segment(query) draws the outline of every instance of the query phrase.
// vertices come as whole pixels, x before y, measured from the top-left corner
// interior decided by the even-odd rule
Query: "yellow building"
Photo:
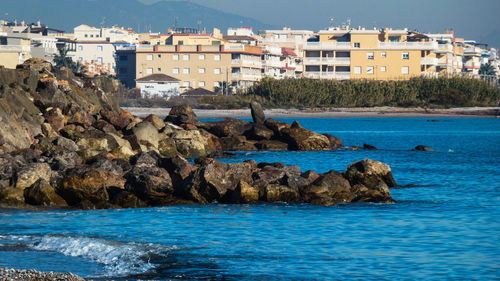
[[[185,33],[174,33],[169,29],[168,34],[161,34],[143,33],[139,34],[139,41],[141,44],[158,45],[222,45],[224,42],[223,35],[219,29],[215,28],[214,29],[212,34],[207,34],[205,30],[201,34]]]
[[[212,91],[221,86],[224,82],[236,88],[246,88],[252,85],[261,78],[262,65],[261,60],[262,48],[240,44],[227,44],[225,45],[154,45],[140,45],[136,47],[125,47],[117,49],[117,62],[118,78],[128,87],[135,87],[135,80],[151,74],[165,74],[180,80],[180,92],[195,88],[202,88]]]
[[[0,65],[6,68],[15,69],[18,64],[22,64],[25,60],[31,58],[31,40],[29,39],[9,37],[7,41],[7,34],[4,34],[4,37],[0,32]]]
[[[422,65],[426,63],[423,59],[426,51],[434,50],[437,46],[437,42],[408,42],[408,29],[400,30],[384,29],[386,30],[342,27],[319,31],[316,40],[309,40],[304,48],[305,52],[304,65],[305,69],[304,77],[320,79],[365,79],[388,80],[403,80],[422,75]]]

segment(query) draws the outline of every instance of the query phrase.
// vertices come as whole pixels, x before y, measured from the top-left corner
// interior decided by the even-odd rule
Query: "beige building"
[[[15,69],[18,64],[22,64],[25,60],[31,58],[31,40],[23,38],[16,38],[8,36],[6,32],[0,32],[0,65],[6,68]]]
[[[114,44],[106,41],[76,41],[74,44],[74,49],[68,52],[68,56],[72,58],[74,62],[78,62],[86,67],[87,75],[92,76],[97,74],[101,74],[105,73],[113,75],[116,73],[115,68],[116,64],[114,55],[115,53],[115,48]]]
[[[165,74],[180,80],[180,91],[183,92],[189,89],[202,88],[212,91],[221,86],[224,82],[237,88],[245,88],[252,85],[261,78],[261,71],[262,65],[261,61],[262,49],[258,47],[247,46],[240,44],[224,45],[197,45],[157,46],[140,45],[134,48],[127,47],[117,48],[118,67],[118,78],[129,87],[136,87],[134,80],[153,74]]]

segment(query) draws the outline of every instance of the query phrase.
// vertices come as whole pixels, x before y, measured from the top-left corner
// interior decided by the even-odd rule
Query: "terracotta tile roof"
[[[282,48],[282,55],[287,56],[297,56],[297,55],[294,51],[293,49],[287,48]]]
[[[185,92],[180,96],[205,96],[216,95],[216,93],[203,88],[198,88],[194,89]]]
[[[155,82],[168,81],[172,81],[176,82],[180,81],[180,80],[170,76],[163,74],[152,74],[135,80],[138,82]]]

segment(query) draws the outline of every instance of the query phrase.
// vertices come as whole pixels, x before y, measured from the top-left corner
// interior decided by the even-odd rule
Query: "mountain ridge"
[[[200,28],[207,28],[210,32],[215,26],[225,32],[228,27],[251,26],[256,30],[273,27],[272,26],[251,18],[225,12],[186,1],[162,1],[151,4],[147,4],[134,0],[46,0],[42,1],[36,0],[17,0],[4,2],[0,10],[0,15],[10,20],[33,22],[39,20],[44,24],[53,28],[65,30],[65,32],[72,32],[73,28],[81,24],[87,24],[93,26],[110,26],[114,25],[133,28],[137,32],[165,32],[177,22],[177,27],[198,27],[198,21],[201,21]]]

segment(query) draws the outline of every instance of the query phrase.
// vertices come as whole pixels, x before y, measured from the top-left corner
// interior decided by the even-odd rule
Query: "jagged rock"
[[[17,69],[27,70],[37,72],[48,71],[52,71],[52,64],[39,58],[30,58],[25,61],[21,64],[17,65],[16,68]]]
[[[351,202],[366,202],[383,203],[387,203],[396,202],[392,198],[388,186],[384,182],[380,182],[376,187],[369,188],[361,184],[354,185],[352,188],[353,198]]]
[[[106,133],[112,134],[119,135],[119,131],[117,131],[115,127],[108,122],[102,119],[95,121],[92,125],[93,127]]]
[[[260,197],[260,189],[257,187],[251,185],[244,181],[240,181],[234,192],[235,196],[233,197],[231,201],[235,203],[241,203],[245,204],[254,203],[258,201]],[[239,202],[237,201],[239,198]]]
[[[77,144],[72,140],[61,136],[59,136],[54,140],[54,144],[66,150],[73,151],[77,151],[79,148]]]
[[[176,188],[176,194],[181,196],[183,192],[183,188],[182,186],[184,182],[197,168],[197,167],[189,163],[185,158],[178,156],[171,158],[163,158],[160,162],[160,166],[168,171],[171,177],[173,183]]]
[[[288,144],[280,141],[272,140],[263,140],[256,143],[255,146],[258,150],[271,151],[284,151],[288,150]]]
[[[157,129],[158,131],[162,130],[165,126],[165,122],[159,117],[153,114],[152,114],[148,116],[142,121],[144,121],[151,122]]]
[[[0,206],[17,207],[23,207],[25,206],[24,191],[25,190],[9,186],[7,187],[0,187]]]
[[[42,133],[47,137],[47,138],[52,139],[59,137],[59,133],[55,130],[54,129],[53,125],[52,125],[48,123],[43,123],[41,126]]]
[[[200,127],[220,138],[224,137],[243,136],[245,132],[249,130],[253,127],[252,123],[243,120],[232,118],[225,118],[224,120],[204,123],[197,127]]]
[[[396,185],[395,181],[392,175],[391,168],[387,164],[369,159],[365,159],[363,160],[349,165],[347,171],[343,174],[349,181],[352,185],[361,184],[369,188],[376,188],[381,182],[385,183],[389,187],[395,187]]]
[[[168,116],[165,119],[166,122],[170,122],[174,124],[179,125],[184,123],[188,124],[197,124],[198,122],[197,116],[189,105],[185,104],[186,105],[181,105],[172,107],[170,111]]]
[[[293,127],[287,128],[283,128],[280,132],[284,140],[288,142],[291,150],[309,151],[326,150],[330,150],[330,143],[327,137],[306,129],[299,127],[301,125]]]
[[[339,138],[327,133],[323,134],[323,135],[327,137],[330,143],[330,147],[331,149],[335,149],[342,148],[343,146],[343,141]]]
[[[125,183],[125,179],[101,168],[83,167],[77,167],[72,169],[68,169],[62,181],[62,185],[57,189],[57,193],[71,206],[80,205],[84,208],[105,208],[110,207],[109,195],[106,188],[113,187],[124,189]]]
[[[125,189],[128,191],[133,193],[143,200],[152,205],[161,205],[172,200],[174,189],[169,173],[165,169],[153,166],[135,166],[125,176],[126,180]]]
[[[84,162],[83,161],[79,155],[74,151],[68,150],[58,150],[51,152],[49,156],[50,156],[52,160],[50,164],[52,169],[56,171],[64,171],[75,167],[80,165]]]
[[[152,150],[157,150],[160,139],[160,134],[159,136],[158,130],[153,123],[147,121],[143,121],[137,125],[132,129],[134,135],[139,145],[141,150],[146,152]]]
[[[81,108],[81,107],[74,103],[71,103],[65,107],[64,112],[63,110],[64,115],[68,116],[66,124],[73,124],[80,125],[85,128],[87,128],[92,125],[95,121],[93,117],[89,114],[89,112]]]
[[[292,127],[288,124],[284,122],[278,121],[274,119],[270,118],[268,118],[264,123],[266,127],[274,132],[274,136],[277,137],[281,136],[281,132],[284,128],[285,129]]]
[[[315,204],[330,204],[340,202],[349,202],[353,199],[353,195],[351,191],[351,186],[348,180],[346,180],[340,173],[333,171],[329,172],[318,176],[318,177],[312,184],[301,188],[301,192],[305,201]]]
[[[65,123],[66,121],[64,116],[62,113],[61,109],[57,108],[53,108],[45,112],[44,116],[48,123],[52,125],[55,130],[60,131],[63,127],[64,129]]]
[[[273,136],[274,132],[264,126],[260,125],[255,125],[249,130],[245,132],[245,136],[249,139],[254,140],[270,140]]]
[[[165,137],[159,141],[158,148],[159,153],[164,157],[168,158],[170,157],[174,157],[180,153],[177,150],[176,144],[174,140],[175,139],[173,139],[169,137]]]
[[[250,106],[252,118],[254,123],[258,124],[263,125],[265,121],[265,116],[264,111],[261,104],[254,100],[250,102]]]
[[[254,141],[251,141],[247,140],[245,136],[233,136],[229,137],[224,137],[220,138],[220,142],[222,147],[222,150],[227,151],[250,151],[257,150],[256,146],[254,145],[258,142]]]
[[[363,149],[368,150],[378,150],[378,148],[372,145],[367,144],[363,144]]]
[[[116,142],[118,146],[110,151],[112,154],[119,158],[126,159],[128,160],[131,157],[135,154],[129,141],[128,141],[113,133],[108,133],[108,135],[112,137]]]
[[[427,146],[422,145],[418,145],[411,151],[430,151],[432,152],[437,150],[431,148]]]
[[[119,206],[123,208],[141,208],[148,207],[147,203],[139,199],[137,196],[130,192],[119,188],[109,187],[111,188],[107,188],[107,191],[109,195],[110,201],[113,205]]]
[[[135,119],[133,115],[131,115],[129,111],[124,110],[119,113],[106,109],[102,109],[99,114],[108,122],[114,126],[118,130],[122,130],[126,128]]]
[[[154,151],[150,151],[148,152],[142,152],[130,158],[130,163],[135,166],[157,166],[161,163],[160,160],[161,158],[159,154]]]
[[[208,142],[208,139],[202,135],[200,131],[192,131],[180,130],[172,133],[171,138],[175,141],[177,151],[182,155],[189,158],[194,158],[204,156],[212,152],[213,151]]]
[[[50,165],[46,163],[31,163],[18,170],[15,185],[16,188],[23,190],[28,187],[32,185],[40,179],[44,179],[45,181],[49,181],[52,174]]]
[[[43,179],[40,179],[32,185],[24,190],[24,194],[25,202],[32,205],[47,206],[57,206],[62,207],[67,206],[66,201],[60,196],[56,192],[54,188],[50,184],[50,183]]]
[[[288,202],[293,203],[299,201],[299,197],[300,197],[298,189],[288,186],[281,185],[277,184],[273,184],[265,186],[265,191],[264,200],[271,203],[274,202]]]
[[[303,128],[297,120],[294,120],[291,125],[291,128]]]

